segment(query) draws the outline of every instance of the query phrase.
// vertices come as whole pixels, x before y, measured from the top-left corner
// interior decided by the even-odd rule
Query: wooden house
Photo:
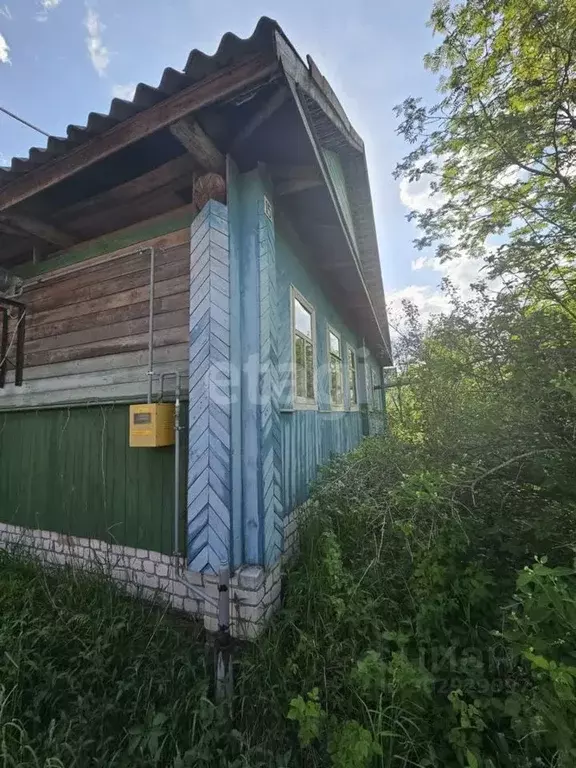
[[[205,614],[207,626],[214,626],[218,571],[230,568],[234,631],[250,633],[278,599],[281,556],[295,535],[291,512],[304,503],[318,467],[336,453],[347,451],[381,427],[384,407],[382,370],[392,359],[364,147],[329,85],[309,56],[304,63],[276,22],[263,18],[248,40],[226,33],[213,57],[194,49],[183,71],[166,69],[158,87],[139,84],[131,101],[114,99],[108,114],[90,113],[85,126],[69,125],[66,138],[49,137],[46,149],[33,148],[0,174],[0,541],[32,548],[51,561],[106,565],[114,577],[150,590],[161,589],[178,609]],[[138,434],[146,440],[164,417],[164,441],[157,447],[138,447]],[[180,411],[174,431],[174,408],[156,409],[157,402],[174,403],[177,377],[180,383]]]

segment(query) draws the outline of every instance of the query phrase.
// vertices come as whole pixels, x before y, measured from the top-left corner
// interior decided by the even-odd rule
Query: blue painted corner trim
[[[218,573],[221,563],[230,561],[231,495],[231,381],[230,358],[230,270],[227,207],[210,200],[193,222],[191,229],[190,296],[189,446],[187,518],[187,543],[188,565],[191,570]]]
[[[266,565],[272,565],[281,557],[283,549],[283,507],[281,495],[282,455],[279,403],[278,353],[275,230],[273,222],[264,211],[264,198],[260,200],[258,220],[259,228],[260,324],[260,432],[262,503],[264,560]]]

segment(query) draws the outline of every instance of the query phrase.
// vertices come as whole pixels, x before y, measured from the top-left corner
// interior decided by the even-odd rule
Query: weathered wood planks
[[[189,308],[189,233],[187,229],[170,237],[143,242],[130,249],[123,249],[116,258],[111,254],[45,275],[26,284],[23,299],[27,307],[28,330],[25,348],[25,386],[17,389],[9,372],[6,387],[0,391],[0,409],[43,406],[105,399],[143,397],[147,386],[147,365],[150,259],[149,247],[161,242],[155,261],[154,342],[158,372],[179,370],[184,376],[188,374]]]

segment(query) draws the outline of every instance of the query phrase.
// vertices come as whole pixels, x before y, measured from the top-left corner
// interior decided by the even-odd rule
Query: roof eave
[[[342,217],[332,184],[320,151],[319,143],[305,107],[299,97],[299,91],[303,92],[317,104],[347,140],[350,146],[362,160],[365,176],[365,182],[370,202],[368,213],[371,222],[375,240],[375,227],[363,141],[355,131],[331,88],[310,57],[308,57],[309,68],[304,63],[289,41],[280,30],[276,30],[276,50],[279,60],[315,152],[319,168],[339,216],[344,236],[347,240],[350,256],[363,289],[365,302],[369,308],[381,342],[378,352],[383,365],[392,365],[392,354],[386,307],[380,275],[380,285],[375,287],[382,297],[380,312],[376,310],[371,293],[365,281],[359,253],[350,236]],[[379,270],[379,257],[376,243],[376,260]]]

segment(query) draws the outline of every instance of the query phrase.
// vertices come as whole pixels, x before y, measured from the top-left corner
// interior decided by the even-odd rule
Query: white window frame
[[[290,291],[291,344],[292,392],[293,408],[297,410],[316,410],[318,399],[317,372],[317,350],[316,327],[316,314],[313,305],[292,285]],[[296,330],[295,321],[295,300],[298,300],[302,306],[311,314],[311,327],[312,339],[305,337],[307,341],[311,341],[313,353],[313,375],[314,399],[299,397],[297,394],[296,383],[296,363],[295,344],[297,336],[304,336]]]
[[[356,349],[351,345],[347,343],[346,346],[346,384],[348,395],[348,409],[352,411],[359,411],[359,391],[358,368],[358,357]],[[350,396],[350,353],[352,353],[354,360],[354,373],[356,397],[356,402],[352,403]]]
[[[344,380],[344,356],[343,358],[344,347],[341,334],[336,331],[333,327],[327,324],[327,333],[326,338],[327,342],[328,364],[328,382],[330,406],[332,410],[343,410],[345,405]],[[334,335],[339,340],[340,354],[340,387],[342,394],[342,403],[335,403],[332,399],[331,374],[332,374],[331,367],[332,353],[330,343],[330,334]]]

